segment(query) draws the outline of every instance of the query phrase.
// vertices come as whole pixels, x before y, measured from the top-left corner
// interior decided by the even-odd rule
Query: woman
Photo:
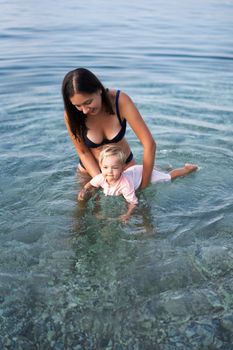
[[[84,68],[78,68],[66,74],[62,85],[62,89],[65,111],[64,115],[66,126],[80,159],[79,169],[83,173],[88,173],[92,178],[100,173],[98,159],[102,146],[109,143],[117,143],[127,155],[126,163],[128,167],[135,164],[131,150],[124,136],[127,122],[131,127],[143,146],[143,169],[142,180],[140,188],[144,188],[149,184],[154,164],[156,145],[150,132],[136,107],[128,95],[119,91],[105,89],[97,77],[91,72]]]

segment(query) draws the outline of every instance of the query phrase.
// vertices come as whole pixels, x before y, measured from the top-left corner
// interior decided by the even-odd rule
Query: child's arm
[[[130,203],[128,203],[128,209],[126,213],[120,216],[120,220],[124,223],[126,223],[129,219],[133,211],[136,206],[136,204]]]
[[[81,201],[85,201],[89,200],[94,193],[97,189],[97,187],[92,186],[90,182],[88,182],[82,189],[79,193],[78,196],[78,200]]]
[[[131,215],[134,209],[137,205],[138,203],[138,199],[136,195],[134,187],[124,178],[125,182],[123,187],[122,188],[122,192],[121,192],[126,201],[128,205],[128,209],[126,213],[120,216],[120,220],[125,223],[127,222]]]
[[[101,187],[104,179],[102,174],[98,174],[87,183],[80,192],[78,196],[78,200],[81,201],[85,201],[89,200],[96,190]]]

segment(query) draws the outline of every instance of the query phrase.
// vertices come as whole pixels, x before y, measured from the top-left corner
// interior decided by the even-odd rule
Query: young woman
[[[132,129],[143,146],[143,166],[142,179],[140,188],[145,188],[150,182],[151,175],[154,165],[156,146],[155,142],[149,130],[135,105],[128,95],[121,91],[112,90],[106,89],[97,77],[90,71],[84,68],[79,68],[67,73],[63,80],[62,91],[65,111],[64,116],[67,129],[80,159],[79,169],[93,177],[100,173],[99,162],[98,163],[99,155],[103,145],[107,144],[116,143],[120,146],[127,156],[126,162],[126,166],[131,166],[135,164],[135,161],[129,145],[125,137],[127,122]]]

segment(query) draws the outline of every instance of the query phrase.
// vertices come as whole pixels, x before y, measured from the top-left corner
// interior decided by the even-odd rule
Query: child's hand
[[[127,223],[131,215],[131,214],[136,206],[136,204],[130,203],[128,203],[128,208],[127,212],[119,217],[120,221],[124,222],[122,223]]]
[[[126,224],[128,222],[130,215],[126,214],[124,214],[119,217],[119,218],[122,223]]]
[[[85,192],[87,192],[83,189],[79,192],[78,196],[78,200],[81,201],[83,201],[85,197]]]
[[[78,196],[78,200],[81,201],[88,201],[86,200],[90,199],[91,195],[91,191],[90,191],[87,189],[83,188],[79,193]]]
[[[95,193],[97,189],[98,188],[93,187],[90,183],[90,182],[86,184],[79,193],[78,196],[78,200],[81,201],[88,201]]]

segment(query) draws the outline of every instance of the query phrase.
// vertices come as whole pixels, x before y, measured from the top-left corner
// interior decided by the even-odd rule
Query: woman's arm
[[[84,165],[86,170],[92,178],[93,177],[101,172],[98,163],[90,151],[82,141],[75,138],[72,132],[71,131],[69,123],[68,118],[65,111],[64,117],[65,123],[70,137],[74,145],[79,157]]]
[[[120,115],[126,119],[140,141],[143,146],[143,167],[142,180],[140,188],[144,188],[148,186],[150,182],[152,172],[154,165],[156,148],[156,144],[146,124],[135,105],[128,95],[122,92],[121,93],[119,99],[119,103]]]

